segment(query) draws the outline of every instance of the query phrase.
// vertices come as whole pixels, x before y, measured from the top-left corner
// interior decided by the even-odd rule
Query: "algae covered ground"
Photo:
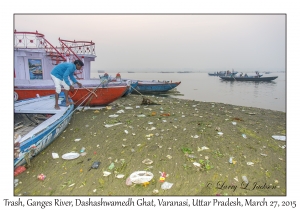
[[[273,139],[273,135],[286,136],[286,113],[258,108],[236,106],[228,104],[195,101],[164,97],[146,96],[158,105],[141,105],[142,96],[133,94],[117,100],[108,107],[96,109],[79,110],[74,113],[71,121],[67,128],[52,144],[31,160],[31,165],[28,169],[14,178],[18,181],[14,189],[14,195],[45,195],[116,196],[179,195],[183,196],[204,195],[244,195],[283,196],[287,195],[286,182],[286,142]],[[135,171],[149,171],[154,175],[151,181],[139,184],[126,185],[126,179]],[[80,153],[81,147],[85,147],[86,155],[72,160],[62,160],[62,155],[72,152]],[[97,169],[91,169],[92,164],[97,161],[101,162]],[[171,183],[171,187],[166,190],[161,188],[164,183]],[[36,177],[41,173],[47,177],[42,181]],[[166,176],[164,182],[160,180],[163,171]],[[60,158],[54,159],[51,153],[57,153]],[[243,180],[243,175],[249,180],[247,185]]]

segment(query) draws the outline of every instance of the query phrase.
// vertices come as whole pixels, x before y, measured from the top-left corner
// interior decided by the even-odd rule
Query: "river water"
[[[281,73],[273,72],[269,74],[265,74],[264,76],[278,76],[278,78],[272,81],[266,82],[258,82],[224,81],[216,76],[209,76],[208,73],[128,73],[120,73],[123,79],[124,78],[146,80],[163,80],[176,82],[181,80],[181,84],[177,88],[181,95],[171,95],[167,97],[173,97],[192,100],[210,102],[217,102],[242,106],[254,107],[279,111],[286,112],[286,73]],[[117,72],[107,72],[110,76],[115,76]],[[92,73],[92,77],[98,77],[99,74]],[[103,73],[99,75],[103,76]]]

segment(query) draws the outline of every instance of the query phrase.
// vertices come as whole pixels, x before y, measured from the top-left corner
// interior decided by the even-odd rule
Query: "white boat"
[[[55,101],[54,94],[49,96],[39,97],[22,100],[14,102],[14,167],[20,166],[25,164],[29,160],[35,156],[44,149],[58,137],[62,133],[69,123],[73,113],[74,105],[65,106],[65,101],[64,97],[59,97],[59,101],[60,109],[58,110],[54,109]]]

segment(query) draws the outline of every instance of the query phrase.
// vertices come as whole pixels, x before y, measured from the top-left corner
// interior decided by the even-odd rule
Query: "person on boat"
[[[247,72],[244,77],[248,77]]]
[[[54,82],[55,88],[56,88],[55,99],[55,109],[60,109],[58,102],[59,95],[61,91],[61,84],[64,88],[64,91],[66,103],[66,106],[68,106],[73,103],[69,101],[68,94],[69,90],[74,92],[74,86],[70,84],[69,78],[71,79],[73,83],[78,85],[81,89],[82,85],[82,84],[77,81],[74,76],[75,69],[76,70],[80,70],[84,65],[82,61],[80,60],[75,60],[74,63],[66,63],[68,62],[61,63],[54,67],[51,72],[51,77]]]

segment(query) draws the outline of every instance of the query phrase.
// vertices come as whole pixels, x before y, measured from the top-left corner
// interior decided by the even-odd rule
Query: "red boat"
[[[73,100],[76,105],[83,105],[96,106],[107,105],[119,98],[124,94],[129,87],[129,85],[125,83],[114,84],[112,83],[106,86],[100,85],[100,79],[90,79],[90,72],[91,62],[95,60],[95,43],[91,41],[72,41],[64,40],[59,38],[60,47],[55,47],[48,41],[44,35],[38,32],[21,32],[14,30],[14,75],[15,79],[14,84],[14,100],[20,100],[53,94],[55,94],[55,87],[50,75],[51,70],[58,64],[64,62],[72,62],[75,60],[82,60],[84,63],[83,69],[75,71],[75,77],[83,86],[83,88],[79,88],[75,85],[75,89],[73,93],[69,91],[69,95]]]
[[[74,92],[69,91],[69,95],[72,99],[75,105],[79,105],[98,106],[107,105],[111,103],[119,98],[126,92],[129,86],[119,86],[97,87],[88,87],[75,89]],[[26,86],[14,86],[15,96],[15,100],[20,100],[42,96],[45,96],[55,94],[55,88],[48,87],[44,87],[40,86],[37,88]],[[60,93],[63,94],[63,92]]]

